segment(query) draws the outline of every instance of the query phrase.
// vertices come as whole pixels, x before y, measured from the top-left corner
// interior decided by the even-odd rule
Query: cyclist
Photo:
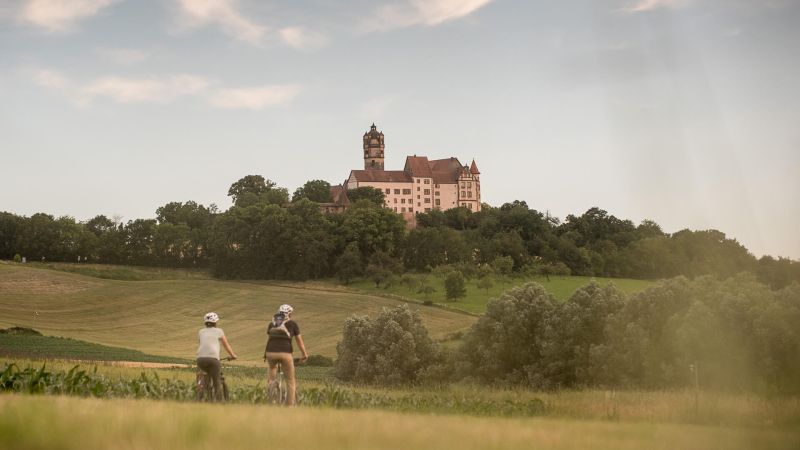
[[[230,345],[222,329],[217,327],[219,316],[214,312],[209,312],[204,317],[205,328],[198,331],[199,347],[197,351],[197,367],[208,374],[212,381],[215,401],[223,401],[223,392],[221,380],[220,347],[220,340],[232,359],[238,359]]]
[[[272,384],[277,377],[278,363],[282,366],[286,378],[288,395],[287,406],[294,406],[296,402],[296,388],[295,371],[293,357],[292,337],[295,339],[302,355],[300,361],[304,363],[308,356],[297,322],[292,319],[293,309],[291,305],[285,304],[280,306],[278,313],[274,315],[267,328],[268,338],[264,354],[264,360],[269,362],[268,385]]]

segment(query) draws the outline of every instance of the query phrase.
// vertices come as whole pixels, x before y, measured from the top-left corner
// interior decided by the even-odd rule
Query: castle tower
[[[373,123],[370,129],[370,131],[364,134],[363,139],[364,158],[365,170],[384,170],[384,150],[385,146],[384,141],[384,135],[382,132],[378,132],[374,123]]]

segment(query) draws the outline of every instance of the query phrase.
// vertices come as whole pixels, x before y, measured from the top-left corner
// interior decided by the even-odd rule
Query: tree
[[[366,275],[375,283],[375,287],[380,287],[380,285],[388,280],[402,269],[402,265],[387,253],[382,251],[376,251],[370,258],[366,270]]]
[[[338,278],[346,285],[353,279],[364,274],[364,270],[362,258],[357,244],[354,242],[347,245],[344,252],[337,258],[336,265],[336,270]]]
[[[388,384],[411,383],[419,380],[429,368],[440,361],[440,353],[437,345],[430,337],[418,313],[410,309],[406,303],[393,309],[384,308],[374,320],[366,316],[353,315],[345,321],[341,340],[337,345],[337,356],[334,374],[339,379],[352,382],[374,384]]]
[[[503,381],[535,387],[541,387],[545,384],[541,377],[542,355],[547,343],[542,337],[551,325],[552,317],[557,306],[555,299],[538,283],[529,283],[503,293],[500,297],[489,301],[486,312],[464,337],[464,342],[460,350],[461,358],[466,364],[466,375],[473,376],[486,383],[502,383]]]
[[[327,203],[332,201],[331,194],[331,185],[327,181],[321,180],[311,180],[306,182],[303,186],[296,189],[292,197],[292,202],[295,202],[303,198],[305,198],[318,203]]]
[[[453,301],[466,296],[466,282],[463,275],[458,271],[452,271],[446,276],[445,281],[446,298]]]
[[[482,277],[477,281],[476,286],[477,288],[485,290],[487,295],[490,288],[491,288],[495,285],[492,281],[491,277]]]
[[[287,189],[278,187],[273,181],[264,179],[262,175],[248,175],[233,183],[229,189],[228,194],[232,199],[235,205],[240,206],[248,206],[259,203],[272,204],[281,205],[287,203],[289,198]]]
[[[358,188],[347,190],[347,196],[351,203],[355,203],[361,200],[366,200],[375,206],[382,207],[385,205],[385,199],[384,192],[380,189],[367,186],[358,187]]]

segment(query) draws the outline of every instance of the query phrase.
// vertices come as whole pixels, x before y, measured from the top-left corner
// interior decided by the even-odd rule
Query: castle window
[[[473,203],[470,203],[467,205],[470,210],[471,210],[473,209],[472,204]]]
[[[425,199],[424,200],[425,203],[430,203],[430,198],[427,198]]]
[[[435,205],[438,206],[440,205],[440,199],[435,199]]]
[[[463,190],[466,186],[466,183],[462,181],[461,183],[461,187]]]
[[[424,182],[424,184],[430,184],[430,180],[429,179],[425,179]]]
[[[394,212],[397,212],[398,210],[398,208],[396,207],[394,207]]]
[[[402,200],[401,198],[401,203],[404,204],[406,203],[406,199],[404,197]]]
[[[403,189],[402,192],[405,195],[410,195],[411,193],[411,189]]]
[[[467,188],[471,188],[472,187],[472,183],[471,182],[467,182]]]
[[[420,187],[417,187],[417,191],[419,192],[421,190]]]
[[[401,212],[406,212],[406,208],[404,207],[402,207],[401,210]]]
[[[385,188],[385,194],[390,194],[391,192],[391,190],[387,188],[386,190]]]
[[[419,183],[422,181],[419,179],[417,179],[416,182]]]
[[[461,195],[462,199],[464,197],[466,197],[466,191],[461,190],[463,191],[461,191]]]
[[[467,191],[467,196],[468,198],[472,198],[472,193],[471,191]]]
[[[437,183],[433,186],[437,189],[440,188],[440,187],[438,183]]]
[[[410,207],[409,210],[409,212],[413,212],[413,208]]]
[[[435,191],[435,196],[439,196],[440,194],[440,192],[439,191]]]
[[[430,195],[430,189],[425,189],[424,192],[425,195]]]
[[[394,194],[400,194],[400,189],[394,189]]]
[[[422,197],[419,195],[417,195],[417,199],[420,199]]]
[[[431,208],[425,208],[425,212],[430,212],[431,210]]]
[[[394,202],[395,204],[398,203],[398,199],[396,198],[394,198]]]

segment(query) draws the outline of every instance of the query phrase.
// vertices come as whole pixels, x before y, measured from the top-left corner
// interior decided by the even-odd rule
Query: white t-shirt
[[[197,353],[197,357],[209,357],[219,359],[220,355],[220,340],[224,335],[222,328],[209,327],[199,330],[198,335],[200,344]]]

